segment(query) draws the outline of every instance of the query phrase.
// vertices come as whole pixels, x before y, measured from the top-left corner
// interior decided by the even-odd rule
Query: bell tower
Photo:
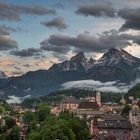
[[[96,94],[96,102],[99,106],[100,108],[101,104],[101,95],[100,91],[97,91]]]

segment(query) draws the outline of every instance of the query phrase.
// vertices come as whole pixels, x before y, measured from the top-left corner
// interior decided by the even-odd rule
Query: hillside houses
[[[68,111],[73,113],[73,114],[81,119],[83,118],[86,119],[91,135],[91,140],[131,140],[131,132],[132,128],[131,121],[125,118],[120,115],[122,110],[124,106],[121,103],[120,105],[115,103],[102,103],[101,97],[101,93],[98,91],[97,91],[95,96],[88,96],[84,98],[77,99],[76,97],[72,96],[68,96],[64,97],[59,106],[54,108],[56,113],[57,114],[63,111]]]

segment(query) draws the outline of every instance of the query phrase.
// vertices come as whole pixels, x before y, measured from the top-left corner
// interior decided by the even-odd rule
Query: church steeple
[[[97,91],[96,94],[96,102],[99,106],[100,108],[101,104],[101,95],[100,91]]]

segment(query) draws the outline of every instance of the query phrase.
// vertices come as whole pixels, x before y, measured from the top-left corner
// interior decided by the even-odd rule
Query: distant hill
[[[140,83],[134,86],[134,87],[130,89],[126,95],[126,99],[127,98],[130,96],[134,96],[134,98],[139,98],[140,100]]]
[[[89,59],[85,57],[85,56],[83,52],[79,52],[78,54],[74,56],[70,59],[58,64],[55,64],[47,70],[40,70],[32,72],[29,72],[24,75],[17,77],[15,77],[0,79],[0,97],[5,97],[9,95],[23,96],[28,95],[37,96],[46,95],[50,93],[59,89],[60,89],[61,85],[62,84],[69,81],[86,80],[91,79],[100,81],[104,82],[111,81],[119,81],[125,83],[129,83],[134,80],[138,77],[140,77],[140,59],[133,56],[124,50],[110,49],[100,58],[101,59],[95,60],[92,58]]]

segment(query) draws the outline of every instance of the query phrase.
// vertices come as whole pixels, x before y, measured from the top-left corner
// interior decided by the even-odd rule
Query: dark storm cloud
[[[41,47],[42,50],[56,52],[60,53],[64,53],[64,54],[68,52],[70,48],[62,45],[58,45],[53,43],[49,43],[49,39],[50,41],[53,37],[54,36],[50,36],[50,38],[45,40],[40,43]],[[58,34],[58,36],[59,36],[59,35]]]
[[[0,51],[3,51],[13,49],[18,47],[17,42],[13,39],[10,37],[10,32],[16,30],[13,28],[7,27],[3,25],[1,26],[0,27]]]
[[[67,26],[63,18],[61,17],[57,17],[53,19],[50,21],[45,21],[40,23],[44,25],[47,27],[51,28],[54,27],[52,28],[57,28],[59,30],[67,28]]]
[[[17,44],[17,42],[9,37],[8,36],[4,36],[0,35],[0,49],[1,51],[4,50],[2,51],[7,50],[13,49],[18,47]]]
[[[0,35],[10,35],[10,33],[9,29],[6,28],[2,26],[0,26]]]
[[[86,16],[93,16],[98,17],[102,16],[115,17],[115,11],[112,6],[113,5],[111,5],[107,3],[94,3],[96,4],[88,5],[80,6],[80,8],[75,12],[78,14],[80,14]]]
[[[33,56],[40,55],[41,51],[42,53],[41,49],[31,48],[27,48],[29,49],[17,50],[13,50],[9,53],[16,56],[25,57],[29,57]]]
[[[4,3],[0,3],[0,19],[3,20],[1,19],[14,20],[20,20],[21,13],[22,14],[26,14],[39,15],[52,14],[56,14],[56,11],[53,9],[47,8],[40,6],[24,6],[12,4]]]
[[[26,32],[23,30],[19,27],[15,28],[8,26],[4,25],[0,25],[0,34],[3,35],[10,35],[10,32],[21,32],[23,31]]]
[[[121,9],[118,13],[119,16],[125,20],[125,22],[120,29],[122,31],[128,30],[129,29],[140,30],[140,8],[134,9],[130,9],[124,8],[126,9]]]
[[[117,31],[113,30],[109,32],[105,32],[101,34],[100,34],[97,36],[92,36],[88,34],[80,34],[76,37],[71,37],[63,35],[51,35],[48,39],[41,42],[41,48],[48,51],[51,51],[59,53],[64,53],[64,54],[69,51],[72,50],[76,52],[78,51],[91,52],[91,51],[98,52],[103,52],[107,50],[107,49],[114,48],[123,48],[129,45],[130,45],[129,40],[133,39],[131,35],[125,34],[119,34]]]

